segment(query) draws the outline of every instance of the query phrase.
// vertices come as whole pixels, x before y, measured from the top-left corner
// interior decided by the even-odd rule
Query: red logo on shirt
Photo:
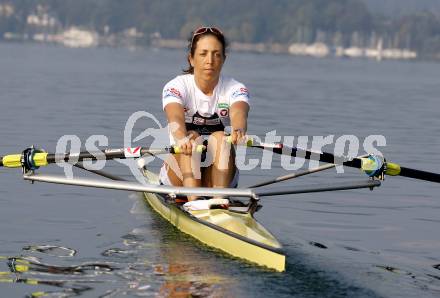
[[[170,88],[166,89],[164,93],[164,97],[169,97],[167,96],[175,97],[179,99],[183,98],[182,97],[180,91],[174,88]]]
[[[241,87],[241,88],[236,90],[236,91],[232,93],[232,98],[234,98],[234,99],[238,97],[244,97],[248,98],[249,97],[249,93],[247,88]]]
[[[181,93],[176,89],[174,88],[170,88],[170,92],[180,98],[181,97]]]
[[[229,113],[228,109],[223,109],[219,111],[220,115],[220,116],[225,117],[229,116],[228,115],[228,111]]]

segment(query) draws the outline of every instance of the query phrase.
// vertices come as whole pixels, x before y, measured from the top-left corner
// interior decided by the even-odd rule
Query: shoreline
[[[436,57],[421,57],[415,52],[405,49],[370,48],[352,47],[348,48],[329,46],[323,43],[305,44],[293,43],[293,44],[269,43],[247,43],[231,42],[229,48],[229,52],[263,54],[286,55],[297,57],[308,57],[318,59],[326,58],[353,59],[362,59],[379,61],[388,60],[425,61],[440,61],[440,54]],[[108,37],[102,36],[96,36],[94,39],[89,37],[94,35],[87,34],[87,42],[81,39],[81,34],[78,39],[70,38],[66,40],[58,36],[54,37],[49,35],[45,38],[37,39],[26,36],[14,36],[14,38],[6,38],[0,39],[0,43],[22,43],[51,45],[69,48],[95,48],[99,47],[118,48],[127,48],[131,50],[152,48],[155,49],[186,49],[187,45],[187,40],[175,39],[152,38],[148,43],[138,38],[123,38],[115,39],[113,35]]]

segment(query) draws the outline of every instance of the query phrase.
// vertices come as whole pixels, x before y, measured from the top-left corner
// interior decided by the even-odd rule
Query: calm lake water
[[[283,273],[275,273],[232,258],[207,247],[179,232],[145,205],[140,195],[134,193],[44,184],[31,184],[22,180],[20,170],[0,169],[0,297],[19,297],[44,292],[52,297],[76,296],[95,297],[143,296],[258,297],[440,297],[440,185],[410,179],[388,177],[379,189],[283,196],[263,199],[264,208],[255,216],[284,244],[287,257],[287,270]],[[438,64],[421,62],[313,59],[284,56],[231,53],[223,72],[245,83],[253,96],[249,127],[251,133],[261,136],[276,128],[278,135],[304,136],[355,135],[362,142],[368,135],[384,135],[387,145],[379,148],[388,159],[418,169],[438,172],[440,144],[440,68]],[[0,155],[18,152],[32,144],[53,152],[62,135],[77,135],[83,144],[90,135],[106,135],[111,147],[123,147],[125,122],[135,111],[148,111],[164,123],[160,98],[163,85],[185,67],[185,52],[177,50],[74,49],[24,44],[0,44]],[[288,186],[366,179],[364,175],[351,169],[339,174],[334,169],[282,184]],[[280,158],[274,155],[271,169],[257,169],[242,172],[240,185],[244,186],[286,173],[280,165]],[[130,178],[131,174],[124,164],[108,162],[107,171]],[[135,131],[139,132],[156,124],[147,120],[136,123]],[[60,167],[52,166],[39,172],[62,173]],[[261,158],[262,151],[251,151],[253,158]],[[335,146],[329,145],[323,148],[333,151]]]

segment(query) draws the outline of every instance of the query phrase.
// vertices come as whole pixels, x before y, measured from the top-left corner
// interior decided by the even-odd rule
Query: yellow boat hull
[[[153,209],[181,231],[192,236],[207,245],[223,251],[231,255],[281,272],[285,270],[285,256],[282,251],[282,246],[271,233],[266,230],[263,226],[256,221],[250,213],[239,213],[221,209],[213,209],[187,212],[183,210],[176,205],[168,203],[162,195],[150,193],[144,193],[145,199]],[[158,177],[154,173],[144,170],[143,174],[150,183],[158,183]]]

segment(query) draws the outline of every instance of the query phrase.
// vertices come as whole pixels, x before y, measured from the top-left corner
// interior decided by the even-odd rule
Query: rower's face
[[[197,42],[195,51],[194,56],[190,56],[190,62],[194,69],[194,75],[202,77],[207,80],[212,79],[218,79],[225,59],[223,55],[223,47],[221,43],[215,36],[209,35],[205,35],[200,38]]]

